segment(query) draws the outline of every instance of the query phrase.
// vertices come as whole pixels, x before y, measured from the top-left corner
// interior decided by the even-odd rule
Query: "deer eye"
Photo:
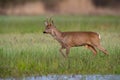
[[[47,29],[50,29],[50,27],[47,27]]]

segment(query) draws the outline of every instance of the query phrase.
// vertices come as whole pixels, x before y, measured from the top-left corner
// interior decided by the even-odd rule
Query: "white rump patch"
[[[101,37],[99,33],[98,36],[99,34],[99,39],[101,39]]]

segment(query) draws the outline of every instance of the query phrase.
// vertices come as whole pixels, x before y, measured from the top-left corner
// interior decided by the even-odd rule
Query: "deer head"
[[[49,21],[48,18],[45,22],[45,30],[42,32],[48,34],[55,35],[56,29],[56,27],[54,25],[53,19],[52,21],[50,17]]]

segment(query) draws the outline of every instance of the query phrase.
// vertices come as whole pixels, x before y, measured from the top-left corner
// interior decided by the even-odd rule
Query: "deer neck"
[[[56,29],[54,31],[53,30],[51,35],[56,39],[56,40],[60,42],[60,41],[62,38],[62,32]]]

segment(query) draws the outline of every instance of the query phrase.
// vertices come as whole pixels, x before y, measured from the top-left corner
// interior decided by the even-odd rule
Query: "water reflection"
[[[26,77],[17,79],[13,78],[6,79],[4,80],[115,80],[120,80],[120,75],[49,75],[47,76],[39,76],[33,77],[35,76],[31,77]],[[3,79],[0,79],[1,80],[3,80],[5,79]]]

